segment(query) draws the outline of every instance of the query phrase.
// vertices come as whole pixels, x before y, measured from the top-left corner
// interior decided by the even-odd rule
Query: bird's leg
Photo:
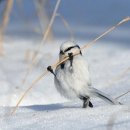
[[[49,71],[56,77],[56,75],[53,70],[51,66],[48,66],[47,69]]]
[[[69,58],[70,62],[70,66],[72,67],[73,61],[73,53],[68,53]]]
[[[83,108],[87,108],[89,105],[89,98],[83,98]]]
[[[92,101],[89,101],[89,107],[91,107],[92,109],[93,105],[91,102]]]
[[[87,108],[88,106],[92,108],[93,106],[94,105],[90,102],[90,98],[88,97],[82,97],[81,95],[80,99],[83,100],[83,108]]]

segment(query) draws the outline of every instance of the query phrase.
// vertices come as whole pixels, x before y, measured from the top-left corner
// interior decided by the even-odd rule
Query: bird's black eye
[[[64,55],[64,53],[61,49],[60,54],[63,55]]]

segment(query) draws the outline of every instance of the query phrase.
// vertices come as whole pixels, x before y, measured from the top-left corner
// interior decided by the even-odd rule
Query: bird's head
[[[60,62],[62,60],[69,55],[69,53],[75,54],[76,53],[82,54],[80,49],[79,45],[78,45],[71,41],[66,41],[68,42],[64,42],[62,45],[61,43],[59,56]]]

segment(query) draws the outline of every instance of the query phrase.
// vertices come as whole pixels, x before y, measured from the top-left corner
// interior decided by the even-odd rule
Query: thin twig
[[[100,39],[111,31],[113,30],[125,22],[126,22],[130,21],[130,17],[128,17],[124,19],[114,26],[108,30],[104,33],[102,34],[91,42],[88,42],[90,43],[85,45],[80,49],[83,49],[91,47],[96,41]],[[29,87],[24,93],[20,99],[18,101],[16,105],[11,114],[13,114],[16,110],[23,99],[27,94],[34,86],[39,80],[43,79],[43,76],[44,78],[47,74],[48,72],[47,69],[44,73],[35,80],[33,82]],[[53,69],[62,63],[69,59],[69,57],[67,57],[62,60],[63,61],[57,62],[53,65],[52,66]],[[79,52],[75,52],[74,56],[78,54],[79,54]]]
[[[59,7],[61,0],[57,0],[57,2],[54,10],[50,21],[48,26],[45,32],[41,43],[38,47],[37,52],[34,56],[32,63],[33,65],[35,62],[35,60],[38,54],[38,53],[40,50],[43,44],[43,42],[44,44],[48,36],[54,21],[56,16],[57,11]]]
[[[130,17],[127,17],[122,20],[117,24],[113,26],[109,29],[106,31],[101,35],[92,41],[87,44],[86,44],[80,49],[89,48],[89,46],[92,46],[90,45],[97,43],[95,42],[104,36],[109,33],[122,24],[127,22],[130,21]]]
[[[124,95],[128,95],[126,94],[130,93],[130,90],[126,92],[115,98],[116,99],[117,99],[124,96]]]
[[[34,86],[38,81],[48,73],[48,71],[44,71],[46,72],[42,74],[35,80],[34,80],[30,86],[26,91],[21,97],[20,100],[19,100],[11,113],[11,115],[15,112],[20,103],[27,94]]]
[[[70,35],[70,40],[72,40],[73,42],[74,38],[74,34],[67,21],[62,15],[58,13],[57,16],[59,16],[63,22],[68,31],[69,31]]]
[[[0,26],[0,52],[2,55],[3,52],[3,48],[4,50],[3,45],[3,36],[8,23],[9,22],[10,14],[13,4],[13,0],[9,0],[5,2],[7,3],[6,4],[4,12],[3,11],[2,24]]]
[[[74,41],[74,33],[71,28],[69,24],[66,20],[61,14],[57,13],[56,17],[57,16],[60,17],[64,25],[69,32],[70,34],[70,40],[73,41]],[[37,65],[38,60],[36,63]],[[43,57],[43,56],[42,55],[42,57]],[[42,58],[41,57],[41,59],[42,59]]]
[[[44,24],[47,25],[45,24],[49,23],[49,20],[47,14],[45,10],[45,5],[47,1],[39,0],[35,1],[37,0],[34,0],[34,3],[36,7],[36,10],[39,21],[41,28],[42,31],[44,27],[43,23]],[[48,35],[49,38],[53,37],[52,36],[52,32],[50,31]],[[44,37],[44,32],[42,34]],[[51,29],[50,28],[50,30],[51,30]]]
[[[117,82],[128,74],[129,74],[130,70],[130,67],[129,67],[119,75],[113,78],[110,83],[109,83],[104,87],[109,87],[117,83]]]
[[[36,57],[37,59],[38,53],[39,53],[41,48],[43,44],[43,42],[44,44],[49,34],[51,28],[55,19],[57,11],[59,7],[61,0],[57,0],[57,2],[54,10],[50,21],[48,26],[45,32],[42,40],[38,47],[34,56],[33,56],[31,64],[29,64],[26,75],[25,76],[23,80],[22,85],[25,84],[26,80],[28,76],[31,72],[33,68],[33,66],[36,62]]]

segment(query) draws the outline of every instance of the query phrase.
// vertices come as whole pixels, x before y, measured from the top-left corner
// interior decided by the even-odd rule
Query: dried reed
[[[2,22],[0,26],[0,54],[3,54],[4,49],[3,44],[3,38],[4,40],[3,36],[4,38],[4,33],[6,29],[7,25],[9,21],[11,11],[13,4],[13,0],[10,0],[6,1],[6,6],[5,6],[2,18]]]
[[[115,25],[113,26],[98,37],[93,40],[87,44],[85,44],[82,48],[81,46],[82,51],[84,49],[86,49],[90,47],[94,44],[95,44],[97,40],[101,39],[101,38],[109,33],[115,29],[122,24],[126,22],[130,21],[130,17],[126,17],[128,18],[125,18]],[[17,103],[12,112],[11,111],[11,116],[16,111],[19,105],[23,99],[27,94],[34,86],[34,85],[42,79],[44,78],[42,77],[45,77],[48,73],[47,69],[43,74],[40,75],[37,79],[32,82],[32,83],[20,98]],[[65,58],[65,59],[60,62],[56,62],[53,66],[52,64],[52,68],[54,68],[64,62],[70,58],[68,57]],[[80,54],[76,52],[74,55],[74,56],[78,54]]]
[[[26,81],[28,76],[32,70],[33,69],[33,65],[36,63],[36,59],[40,50],[42,46],[45,42],[49,34],[54,21],[56,16],[57,11],[59,7],[61,0],[57,0],[57,2],[54,10],[50,21],[48,26],[45,32],[42,40],[38,47],[34,56],[33,56],[31,64],[29,64],[27,71],[27,73],[26,73],[22,83],[22,85],[24,85]]]
[[[115,84],[121,79],[127,75],[128,75],[130,71],[130,67],[129,67],[122,72],[122,73],[117,76],[113,78],[112,78],[111,82],[106,85],[105,87],[109,87]]]
[[[34,5],[35,3],[37,15],[39,19],[39,21],[41,28],[42,35],[44,36],[44,31],[43,33],[44,27],[44,25],[45,27],[48,22],[49,24],[49,19],[47,15],[44,7],[46,3],[46,1],[40,0],[35,1],[35,0],[34,1]],[[53,34],[50,28],[50,31],[48,35],[48,37],[50,40],[53,36]]]
[[[59,16],[63,22],[64,25],[69,32],[70,34],[70,40],[72,40],[73,42],[74,38],[74,34],[67,21],[62,15],[58,13],[57,16]]]

